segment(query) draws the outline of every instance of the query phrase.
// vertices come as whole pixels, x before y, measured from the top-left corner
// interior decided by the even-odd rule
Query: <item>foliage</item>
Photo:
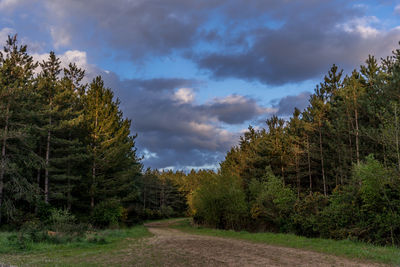
[[[95,226],[103,228],[111,226],[117,226],[120,221],[123,217],[124,211],[122,206],[119,200],[115,199],[111,199],[102,202],[97,205],[96,206],[93,211],[91,217],[91,221]]]
[[[290,227],[290,217],[293,211],[293,207],[296,197],[292,190],[284,185],[282,180],[274,176],[271,170],[268,170],[265,176],[266,182],[261,182],[253,179],[249,185],[249,189],[251,197],[251,217],[257,221],[261,220],[263,224],[269,226],[267,229],[271,231],[288,231]]]
[[[223,176],[221,177],[217,177],[202,184],[194,193],[192,205],[193,205],[194,217],[197,222],[201,222],[222,229],[238,229],[244,226],[244,221],[247,214],[247,205],[245,199],[245,195],[238,182],[236,177]]]

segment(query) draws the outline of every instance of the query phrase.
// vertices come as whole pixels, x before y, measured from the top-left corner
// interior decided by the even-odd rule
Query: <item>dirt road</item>
[[[250,242],[216,237],[195,235],[185,233],[168,227],[173,222],[159,222],[146,225],[154,237],[150,238],[145,241],[150,249],[158,252],[157,265],[164,266],[269,266],[380,266],[367,263],[358,262],[334,256],[297,249],[287,248],[254,243]]]

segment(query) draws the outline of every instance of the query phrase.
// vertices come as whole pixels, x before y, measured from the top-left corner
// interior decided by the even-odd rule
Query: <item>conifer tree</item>
[[[34,191],[29,182],[29,171],[31,167],[36,159],[32,147],[32,141],[29,137],[30,128],[27,120],[30,116],[29,111],[30,97],[29,93],[33,86],[33,72],[36,66],[31,56],[27,55],[27,48],[24,44],[19,47],[16,36],[9,36],[6,45],[0,55],[0,109],[1,147],[0,170],[0,224],[2,217],[2,212],[6,212],[9,218],[15,209],[14,201],[18,199],[24,199],[31,198]]]
[[[43,103],[43,108],[45,137],[45,162],[44,169],[45,173],[44,182],[44,200],[47,204],[49,201],[49,179],[50,161],[52,145],[52,133],[56,127],[55,116],[57,111],[55,108],[55,104],[54,102],[56,95],[60,89],[60,84],[58,78],[61,71],[60,62],[59,58],[57,58],[54,52],[50,52],[49,56],[47,60],[40,63],[41,71],[39,76],[38,89],[41,95]]]
[[[85,98],[85,119],[89,133],[89,148],[91,156],[91,164],[90,199],[90,206],[93,208],[96,202],[113,196],[118,196],[122,198],[130,198],[129,196],[135,189],[133,177],[137,176],[141,167],[138,163],[135,152],[134,145],[135,136],[130,136],[130,128],[131,122],[123,117],[122,113],[119,109],[119,100],[113,100],[114,96],[111,90],[104,87],[104,83],[100,77],[96,77],[90,85]]]

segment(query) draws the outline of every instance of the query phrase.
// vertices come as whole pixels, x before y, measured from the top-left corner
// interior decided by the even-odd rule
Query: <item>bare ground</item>
[[[381,265],[354,261],[347,259],[329,255],[304,250],[261,244],[238,240],[207,236],[194,235],[182,232],[168,227],[173,221],[162,222],[147,224],[149,231],[155,235],[146,240],[150,250],[160,251],[158,266],[383,266]]]

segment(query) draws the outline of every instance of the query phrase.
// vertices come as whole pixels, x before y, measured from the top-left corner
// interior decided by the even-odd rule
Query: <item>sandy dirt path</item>
[[[159,252],[159,266],[264,266],[384,266],[368,263],[358,262],[334,256],[298,249],[288,248],[254,243],[245,241],[215,237],[189,234],[168,227],[173,221],[147,224],[149,231],[155,235],[151,238],[147,239],[146,242],[151,249]]]

